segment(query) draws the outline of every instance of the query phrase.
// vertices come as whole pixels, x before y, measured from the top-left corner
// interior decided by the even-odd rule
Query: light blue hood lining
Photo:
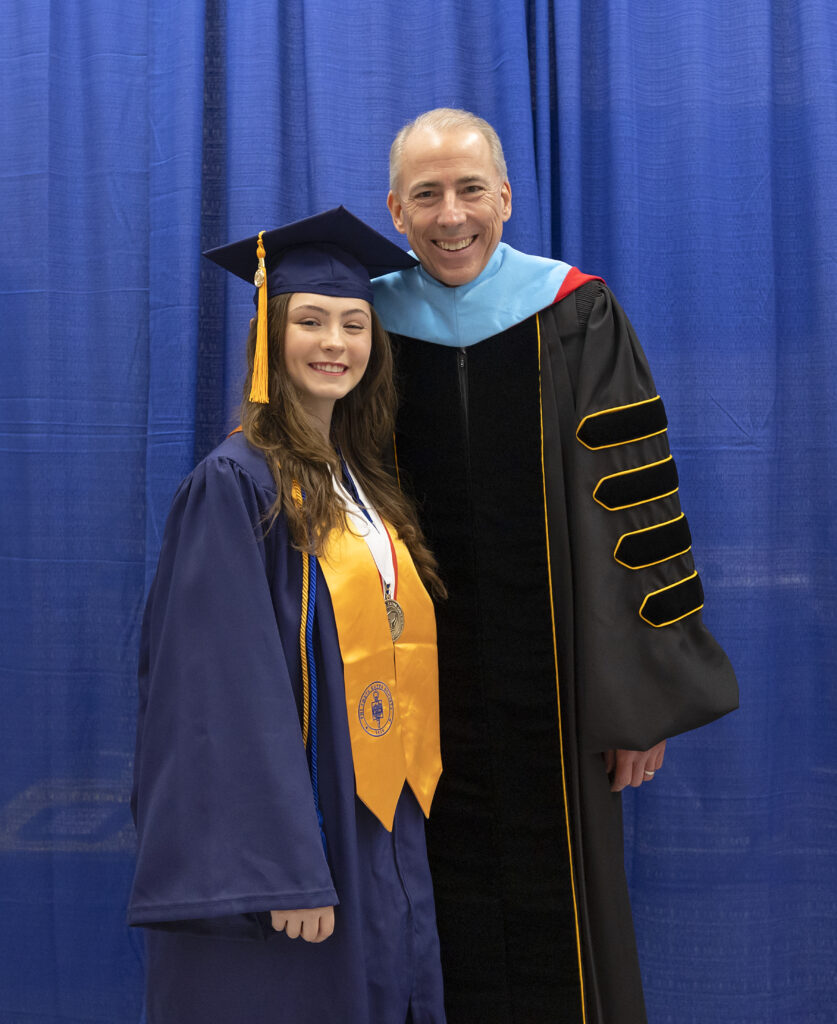
[[[562,262],[522,253],[501,242],[481,274],[470,283],[454,287],[445,286],[431,276],[420,266],[373,279],[374,307],[389,332],[454,347],[467,347],[507,329],[553,303],[571,267]]]

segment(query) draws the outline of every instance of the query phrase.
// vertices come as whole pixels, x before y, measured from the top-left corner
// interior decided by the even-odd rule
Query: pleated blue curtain
[[[364,0],[181,0],[176,4],[14,0],[0,11],[0,215],[4,243],[0,252],[0,615],[0,1022],[141,1022],[142,942],[123,925],[133,843],[128,810],[139,620],[172,493],[180,478],[235,424],[251,290],[198,257],[201,250],[341,202],[395,239],[386,208],[388,146],[401,123],[434,105],[466,106],[494,123],[506,146],[515,208],[505,238],[524,250],[557,256],[606,278],[639,330],[672,421],[670,432],[707,597],[706,616],[739,671],[744,707],[727,720],[671,742],[664,773],[626,801],[626,854],[651,1024],[808,1024],[837,1018],[833,952],[837,939],[835,843],[834,432],[837,187],[837,17],[829,0],[756,0],[736,5],[576,0],[443,0],[429,8]]]
[[[672,741],[664,776],[626,803],[629,875],[651,1021],[824,1021],[837,1017],[833,966],[835,859],[834,726],[835,609],[833,500],[837,281],[834,230],[837,207],[837,11],[831,5],[782,1],[770,4],[641,3],[573,4],[568,31],[555,31],[558,189],[553,195],[553,249],[607,278],[639,331],[667,406],[682,493],[707,594],[705,617],[729,651],[742,683],[742,711],[717,725]]]
[[[147,36],[145,15],[137,5],[6,3],[0,13],[0,225],[0,487],[0,921],[0,1021],[138,1021],[139,944],[125,934],[123,906],[130,878],[131,836],[124,805],[132,764],[131,709],[145,560],[145,470],[148,358],[148,223]]]

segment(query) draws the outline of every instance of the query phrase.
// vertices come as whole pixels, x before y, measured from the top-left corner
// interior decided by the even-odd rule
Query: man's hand
[[[607,751],[604,756],[607,773],[612,776],[611,792],[619,792],[627,786],[637,787],[652,780],[655,774],[662,766],[665,752],[666,739],[646,751],[618,750]]]
[[[289,938],[295,939],[301,936],[306,942],[319,943],[331,936],[334,930],[334,906],[298,910],[287,910],[271,911],[271,924],[275,931],[285,931]]]

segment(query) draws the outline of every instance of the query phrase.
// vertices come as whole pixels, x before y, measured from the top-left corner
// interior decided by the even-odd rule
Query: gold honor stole
[[[396,806],[406,779],[426,817],[442,770],[439,731],[438,670],[434,605],[419,577],[407,548],[387,523],[397,561],[398,601],[404,612],[404,628],[397,642],[392,639],[379,572],[365,540],[350,530],[333,530],[318,561],[330,593],[343,663],[347,709],[357,794],[388,831],[392,831]]]

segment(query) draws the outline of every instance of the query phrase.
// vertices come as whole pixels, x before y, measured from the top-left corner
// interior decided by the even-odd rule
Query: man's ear
[[[390,189],[387,199],[387,205],[391,214],[394,226],[398,232],[403,234],[407,231],[404,226],[402,205],[399,197]]]
[[[510,183],[507,181],[503,183],[501,190],[501,196],[503,204],[502,220],[505,222],[509,220],[512,211],[511,190]]]

